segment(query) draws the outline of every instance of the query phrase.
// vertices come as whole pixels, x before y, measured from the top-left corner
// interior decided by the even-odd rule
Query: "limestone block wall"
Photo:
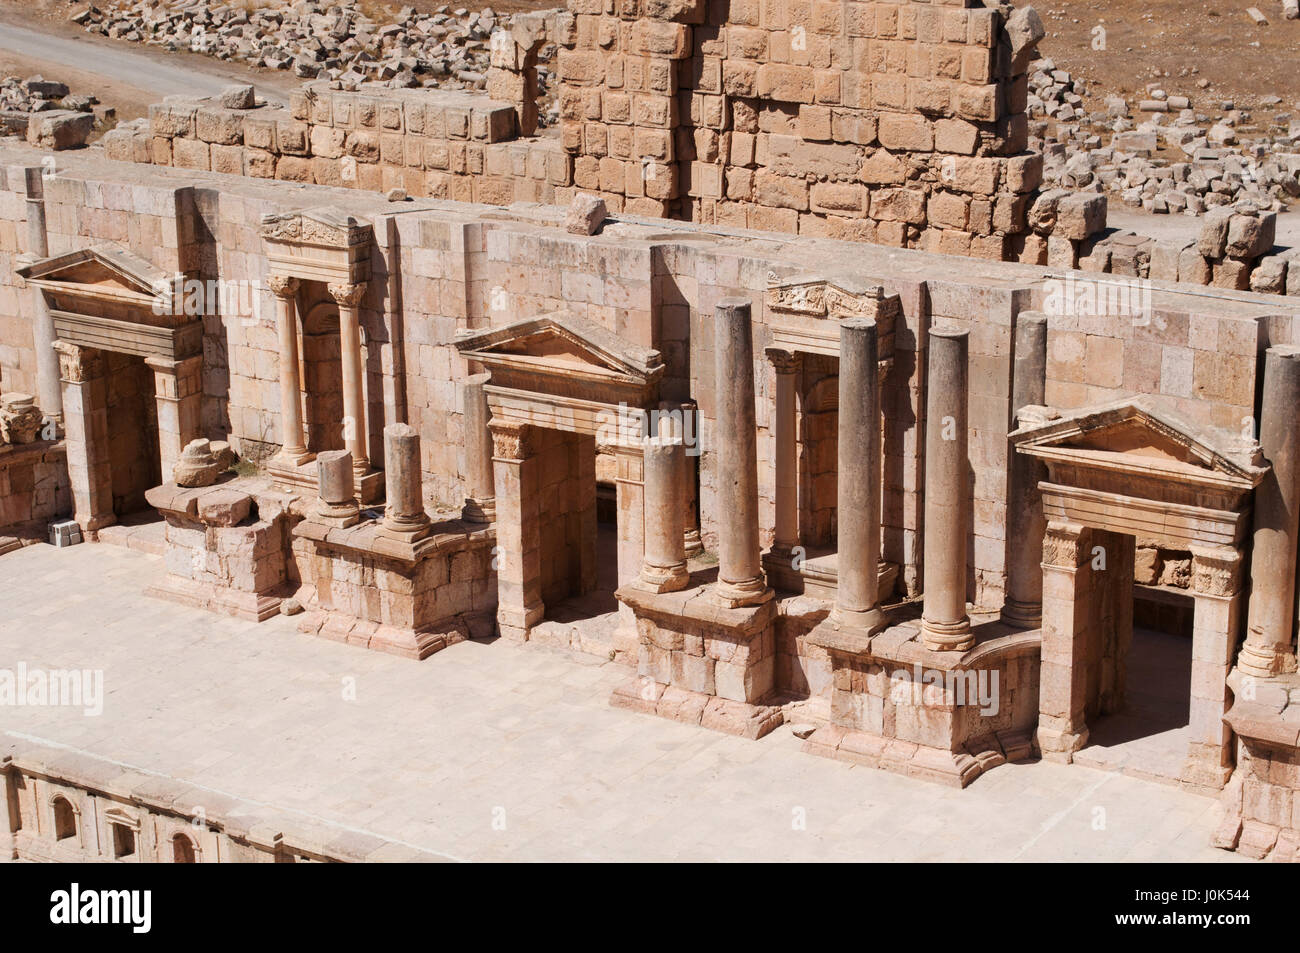
[[[676,0],[643,5],[605,0],[573,0],[574,37],[559,59],[563,145],[575,156],[575,186],[601,193],[611,207],[638,214],[675,215],[695,221],[846,238],[1002,259],[1011,251],[1007,239],[1027,233],[1026,213],[1041,179],[1041,156],[1027,153],[1027,57],[1013,58],[1001,9],[974,7],[968,0],[834,3],[815,0]]]
[[[147,128],[139,125],[113,130],[104,139],[109,158],[259,178],[380,191],[401,188],[411,195],[505,204],[517,201],[554,202],[556,189],[571,185],[571,160],[554,139],[538,138],[517,141],[516,108],[478,95],[449,90],[337,89],[327,81],[315,81],[291,94],[289,108],[228,109],[209,99],[173,99],[151,106]]]

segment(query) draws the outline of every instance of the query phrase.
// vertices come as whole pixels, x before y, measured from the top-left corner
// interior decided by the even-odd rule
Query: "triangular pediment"
[[[640,384],[652,382],[662,375],[664,368],[658,351],[633,344],[602,327],[570,312],[562,311],[540,316],[499,328],[471,335],[456,342],[457,349],[467,358],[479,361],[489,368],[507,368],[517,374],[534,374],[540,377],[573,377],[578,379]]]
[[[115,245],[96,245],[34,262],[16,269],[16,274],[28,281],[51,290],[59,290],[96,296],[127,298],[149,301],[169,300],[173,290],[171,276],[145,259]]]
[[[1061,415],[1042,408],[1026,408],[1031,419],[1038,410],[1038,420],[1022,425],[1010,438],[1020,452],[1061,463],[1146,474],[1165,473],[1174,478],[1224,480],[1256,486],[1266,472],[1256,444],[1228,446],[1220,435],[1192,426],[1144,396]]]

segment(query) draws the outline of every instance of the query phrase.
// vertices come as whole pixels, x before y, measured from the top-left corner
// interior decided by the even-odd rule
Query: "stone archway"
[[[1253,461],[1250,447],[1236,452],[1217,445],[1215,438],[1159,409],[1149,399],[1140,398],[1060,416],[1038,407],[1022,411],[1023,426],[1011,436],[1017,451],[1043,461],[1049,477],[1038,485],[1048,526],[1043,543],[1042,661],[1037,742],[1044,758],[1068,762],[1089,739],[1088,718],[1106,706],[1105,690],[1122,691],[1122,680],[1109,660],[1124,637],[1125,600],[1131,632],[1132,538],[1154,539],[1163,547],[1191,551],[1194,607],[1189,747],[1180,780],[1216,790],[1226,783],[1233,766],[1229,732],[1222,720],[1230,702],[1226,681],[1239,634],[1244,601],[1241,568],[1251,493],[1268,472]]]

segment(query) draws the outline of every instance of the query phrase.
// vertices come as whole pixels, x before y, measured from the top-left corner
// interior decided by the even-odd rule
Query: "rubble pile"
[[[175,50],[190,50],[269,69],[290,70],[299,78],[337,80],[350,89],[364,81],[381,82],[400,88],[431,86],[447,89],[484,89],[486,82],[492,33],[499,28],[509,28],[512,18],[487,8],[477,12],[441,6],[426,15],[404,6],[390,23],[378,22],[365,14],[354,0],[300,0],[294,3],[259,6],[201,0],[180,4],[149,0],[126,0],[103,7],[92,5],[73,14],[71,19],[93,34]],[[554,82],[546,64],[554,58],[554,48],[542,50],[539,60],[539,85],[543,95]]]
[[[19,136],[42,148],[61,149],[83,146],[94,129],[114,120],[114,109],[101,106],[94,95],[72,94],[66,84],[37,75],[24,79],[13,77],[0,78],[0,136]]]
[[[1271,134],[1250,136],[1244,130],[1253,120],[1250,112],[1223,101],[1192,102],[1189,97],[1168,94],[1157,82],[1146,87],[1147,98],[1132,104],[1121,96],[1106,97],[1104,111],[1088,111],[1086,84],[1045,57],[1035,63],[1029,77],[1028,111],[1035,145],[1044,153],[1044,182],[1055,187],[1114,194],[1127,206],[1155,213],[1203,214],[1206,210],[1244,202],[1258,210],[1283,211],[1289,200],[1300,197],[1300,122],[1283,113],[1274,116]]]

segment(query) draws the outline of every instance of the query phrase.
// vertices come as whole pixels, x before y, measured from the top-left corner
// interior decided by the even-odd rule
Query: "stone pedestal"
[[[781,707],[766,703],[774,690],[776,604],[772,599],[757,606],[722,608],[701,588],[665,593],[650,593],[636,586],[623,586],[616,595],[635,614],[639,639],[637,676],[613,693],[610,704],[750,738],[762,737],[783,722]]]
[[[926,430],[924,544],[924,607],[922,633],[926,647],[936,651],[964,651],[974,643],[966,606],[967,566],[967,546],[972,527],[970,465],[968,455],[968,331],[932,328],[929,335]]]
[[[715,380],[717,391],[715,400],[717,452],[718,549],[719,571],[712,598],[721,606],[735,608],[759,604],[773,598],[761,569],[759,539],[756,428],[751,308],[747,299],[732,298],[721,301],[715,310]]]
[[[1238,658],[1238,666],[1244,674],[1264,678],[1296,670],[1294,639],[1297,537],[1300,524],[1300,420],[1300,347],[1275,345],[1266,351],[1259,443],[1272,469],[1255,490],[1250,593],[1246,639]]]
[[[1038,484],[1048,476],[1043,462],[1009,448],[1008,456],[1007,551],[1007,596],[1002,615],[1004,621],[1028,628],[1039,627],[1042,614],[1042,586],[1041,553],[1035,542],[1043,537],[1046,525]],[[1022,411],[1025,407],[1045,404],[1047,329],[1047,316],[1037,312],[1024,312],[1016,320],[1015,354],[1013,371],[1012,430],[1023,424]]]
[[[491,416],[484,388],[491,376],[487,374],[476,374],[466,379],[462,387],[464,426],[465,475],[466,497],[461,516],[469,522],[489,523],[495,519],[495,499],[492,438],[488,426]]]
[[[543,619],[545,609],[541,593],[541,552],[538,461],[532,452],[531,427],[498,422],[490,424],[494,447],[498,588],[497,624],[501,637],[515,641],[526,641],[530,628]]]
[[[1068,762],[1088,740],[1086,716],[1088,667],[1087,662],[1087,629],[1091,621],[1088,589],[1091,531],[1081,525],[1050,522],[1042,547],[1043,597],[1042,622],[1042,660],[1040,680],[1040,712],[1036,739],[1043,759]]]

